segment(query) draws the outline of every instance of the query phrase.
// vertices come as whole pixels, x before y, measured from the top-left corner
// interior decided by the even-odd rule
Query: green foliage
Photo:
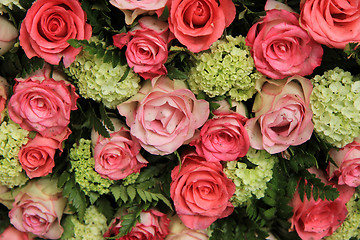
[[[10,225],[10,221],[8,215],[8,210],[4,205],[0,204],[0,234]]]
[[[360,49],[359,47],[360,43],[349,43],[345,49],[344,51],[348,56],[348,58],[352,58],[356,60],[357,64],[360,65]]]

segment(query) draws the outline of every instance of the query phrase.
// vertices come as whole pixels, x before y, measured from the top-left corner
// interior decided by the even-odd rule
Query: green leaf
[[[120,189],[120,196],[121,200],[125,203],[127,202],[129,198],[127,192],[127,191],[125,187],[121,185],[119,191]]]
[[[304,201],[304,194],[305,182],[304,178],[301,178],[300,182],[299,183],[298,188],[299,194],[301,201]]]
[[[145,194],[143,190],[138,188],[136,189],[138,194],[143,201],[146,202],[147,202],[147,199]]]
[[[100,196],[101,195],[95,192],[89,192],[88,194],[90,202],[90,204],[94,204],[96,201]]]
[[[101,117],[101,118],[103,121],[105,125],[110,131],[114,131],[115,129],[113,124],[111,120],[107,114],[105,108],[104,104],[101,103],[99,106],[99,110]]]
[[[188,78],[187,74],[181,71],[177,68],[171,65],[167,65],[166,68],[167,66],[168,73],[168,77],[171,79],[186,79]]]
[[[263,212],[265,219],[269,220],[274,218],[275,216],[275,214],[277,210],[274,206],[273,208],[267,209],[267,210]]]
[[[100,212],[107,218],[108,222],[110,222],[113,218],[114,214],[114,210],[111,203],[108,199],[103,196],[102,196],[98,198],[98,199],[95,203],[95,205],[99,211]]]
[[[98,118],[95,113],[94,111],[95,110],[91,108],[90,113],[90,120],[91,124],[96,132],[97,132],[101,135],[106,138],[110,138],[110,135],[106,128]]]
[[[134,200],[134,199],[136,195],[136,191],[134,187],[130,186],[128,186],[127,189],[128,196],[130,197],[131,201]]]
[[[62,188],[67,181],[70,177],[70,173],[66,171],[64,171],[60,176],[58,179],[57,187],[58,186],[60,188]]]
[[[115,199],[116,202],[120,197],[121,195],[121,189],[120,185],[114,185],[112,186],[111,186],[110,190],[113,195]]]

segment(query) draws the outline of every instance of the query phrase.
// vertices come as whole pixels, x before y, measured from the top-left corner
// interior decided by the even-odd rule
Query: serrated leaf
[[[293,196],[296,190],[298,179],[294,177],[291,177],[288,182],[286,192],[287,190],[287,195],[289,196]]]
[[[145,194],[143,190],[138,188],[136,189],[138,194],[143,201],[146,202],[147,202],[147,199]]]
[[[167,68],[168,73],[168,77],[171,79],[187,79],[187,74],[181,71],[177,68],[171,65],[168,65]]]
[[[121,185],[120,188],[120,196],[121,200],[125,203],[127,202],[129,198],[127,192],[127,191],[125,187]]]
[[[275,217],[275,214],[277,210],[274,206],[273,208],[267,209],[267,210],[263,212],[264,216],[267,220],[269,220]]]
[[[172,206],[170,202],[165,196],[161,194],[157,194],[156,196],[161,200],[172,210],[173,210]]]
[[[94,128],[94,130],[104,137],[106,138],[110,138],[110,134],[109,133],[105,127],[102,123],[97,117],[93,109],[91,109],[90,112],[90,120],[91,124]]]
[[[96,201],[100,196],[101,195],[95,192],[89,192],[88,194],[90,202],[90,204],[94,204]]]
[[[69,178],[70,177],[70,173],[66,171],[64,171],[60,176],[58,179],[57,187],[58,186],[60,188],[62,188],[66,182]]]
[[[305,189],[306,195],[308,200],[310,200],[312,195],[311,196],[312,189],[312,185],[308,184],[306,184]]]
[[[304,178],[302,178],[299,183],[298,188],[299,195],[302,202],[304,201],[304,196],[305,182]]]
[[[70,39],[66,41],[71,45],[69,46],[71,46],[75,48],[78,48],[82,46],[78,40],[76,39]]]
[[[270,206],[276,206],[276,199],[271,198],[268,196],[266,196],[262,198],[263,201]]]
[[[63,188],[62,194],[66,197],[69,196],[70,193],[74,187],[75,183],[74,184],[74,180],[70,179],[70,180],[66,182]]]
[[[99,113],[100,111],[101,118],[103,121],[105,125],[110,131],[114,131],[115,129],[113,124],[111,120],[107,114],[105,108],[104,104],[100,104],[99,109]]]
[[[134,187],[130,186],[128,186],[127,189],[128,196],[130,197],[131,201],[134,200],[134,199],[136,195],[136,191]]]
[[[110,190],[113,195],[115,199],[116,202],[120,197],[121,195],[121,187],[118,185],[114,185],[112,186],[111,186]]]
[[[104,56],[103,61],[105,63],[107,63],[111,62],[112,58],[112,51],[106,51],[106,52]]]

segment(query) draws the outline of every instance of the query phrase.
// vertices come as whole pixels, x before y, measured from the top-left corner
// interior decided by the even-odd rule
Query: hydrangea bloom
[[[231,200],[232,203],[235,207],[244,205],[250,198],[254,196],[258,199],[264,197],[267,182],[271,180],[273,172],[272,170],[274,165],[277,160],[275,156],[270,154],[263,150],[257,150],[250,148],[246,156],[245,156],[248,161],[257,166],[254,168],[247,168],[247,164],[241,161],[242,160],[236,161],[226,162],[224,169],[224,171],[228,178],[234,182],[236,186],[236,190]]]
[[[74,144],[73,148],[70,149],[70,155],[71,169],[75,174],[76,181],[80,186],[80,188],[86,193],[84,194],[89,194],[90,191],[97,192],[101,194],[105,194],[109,192],[109,187],[112,185],[113,181],[108,179],[103,178],[94,170],[95,162],[92,156],[91,151],[91,140],[81,139],[80,140],[78,145]]]
[[[20,149],[22,145],[26,144],[28,141],[27,137],[29,132],[23,129],[17,124],[10,120],[6,121],[3,121],[0,126],[0,185],[5,185],[11,188],[15,186],[19,186],[25,184],[28,179],[19,162],[18,155]]]
[[[345,220],[339,228],[330,236],[326,237],[326,240],[351,239],[353,238],[355,239],[359,239],[360,237],[360,228],[359,224],[360,220],[360,211],[359,196],[356,192],[354,195],[346,205],[348,212],[347,218]]]
[[[256,71],[253,60],[247,47],[245,44],[245,38],[241,36],[235,38],[227,35],[226,40],[217,40],[210,48],[210,52],[208,51],[197,55],[197,60],[194,67],[191,68],[188,81],[191,90],[196,94],[201,90],[211,97],[226,95],[230,96],[233,100],[240,101],[250,99],[255,93],[255,80],[261,77],[260,73]]]
[[[5,12],[7,12],[5,7],[10,8],[8,9],[13,9],[13,7],[14,5],[21,9],[23,9],[20,4],[19,1],[20,0],[1,0],[0,7],[0,15],[1,15]]]
[[[354,138],[360,135],[360,78],[352,76],[350,72],[346,72],[339,68],[335,68],[326,72],[321,76],[317,75],[312,80],[314,87],[310,100],[310,104],[313,112],[313,116],[314,130],[319,134],[320,138],[337,147],[340,148],[353,141]]]
[[[60,238],[63,240],[74,240],[78,239],[97,240],[101,240],[105,239],[103,235],[107,229],[107,221],[106,217],[97,210],[95,206],[91,205],[90,207],[86,209],[84,217],[84,223],[80,222],[75,215],[69,215],[65,220],[65,225],[70,223],[73,227],[73,237],[64,237],[64,235]],[[66,226],[65,229],[66,231]]]
[[[107,108],[114,108],[121,103],[137,93],[140,88],[139,84],[140,80],[139,76],[131,70],[123,81],[120,80],[127,70],[127,66],[120,65],[120,64],[113,68],[112,63],[104,63],[102,58],[98,58],[91,55],[84,51],[82,51],[77,57],[75,61],[67,70],[67,74],[78,80],[77,85],[80,95],[85,98],[90,98],[96,101],[102,101]]]

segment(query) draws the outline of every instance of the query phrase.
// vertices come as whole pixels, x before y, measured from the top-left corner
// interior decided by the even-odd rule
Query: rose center
[[[202,1],[196,1],[187,8],[184,14],[184,21],[192,28],[198,28],[204,26],[209,20],[211,11],[208,5],[206,4]]]

